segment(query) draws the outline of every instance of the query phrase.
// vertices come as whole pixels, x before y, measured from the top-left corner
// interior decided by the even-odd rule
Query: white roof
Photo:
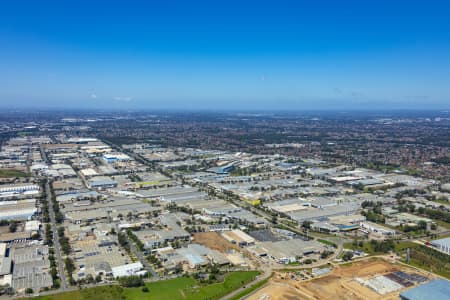
[[[6,252],[6,248],[7,244],[5,243],[0,243],[0,257],[4,257]]]
[[[39,230],[39,227],[41,223],[39,221],[35,220],[30,220],[32,221],[27,221],[25,224],[25,231],[35,231]]]
[[[143,267],[142,263],[140,262],[135,262],[137,263],[127,264],[115,267],[112,268],[113,276],[116,277],[122,277],[136,275]]]
[[[95,176],[99,174],[92,168],[88,168],[86,169],[81,170],[81,173],[85,176]]]

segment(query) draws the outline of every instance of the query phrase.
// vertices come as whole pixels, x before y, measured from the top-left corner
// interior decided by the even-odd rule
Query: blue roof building
[[[450,299],[450,281],[442,279],[436,279],[424,284],[406,291],[400,294],[400,298],[403,300],[429,300],[434,299],[445,300]]]

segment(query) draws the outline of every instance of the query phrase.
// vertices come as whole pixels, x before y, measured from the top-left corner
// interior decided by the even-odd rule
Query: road
[[[51,190],[47,180],[45,187],[47,198],[51,227],[53,232],[53,242],[55,253],[56,260],[58,271],[59,276],[61,280],[61,288],[64,292],[67,288],[67,283],[66,276],[64,268],[64,262],[62,258],[61,251],[57,229],[57,225],[53,205]]]
[[[62,258],[61,251],[57,229],[57,225],[56,221],[54,208],[53,206],[52,195],[50,185],[47,179],[45,186],[45,191],[47,199],[50,220],[50,224],[52,229],[53,235],[53,242],[58,272],[61,281],[61,285],[60,289],[65,292],[68,288],[66,276],[64,268],[64,262]],[[43,148],[42,143],[40,146],[40,150],[42,158],[47,164],[51,164]]]
[[[271,277],[272,275],[272,271],[269,269],[265,269],[261,275],[257,276],[255,280],[249,283],[221,298],[221,300],[227,300],[232,299],[232,298],[237,296],[239,293],[243,292],[248,289],[261,282]]]
[[[157,279],[159,278],[159,274],[155,271],[144,256],[142,252],[138,249],[137,248],[133,241],[125,234],[127,240],[129,245],[130,245],[130,249],[133,253],[139,260],[147,271],[152,274],[153,278]]]
[[[254,281],[236,290],[221,299],[230,299],[247,289],[270,277],[273,271],[278,268],[271,266],[265,266],[261,269],[263,273],[257,277]],[[300,266],[282,266],[279,268],[288,269],[294,269],[318,267],[328,264],[342,253],[343,247],[343,243],[341,239],[337,243],[337,248],[331,256],[326,259],[322,260],[313,264]],[[131,250],[138,259],[142,262],[146,269],[154,275],[159,277],[157,273],[153,269],[143,255],[141,251],[139,251],[134,243],[126,236]],[[266,212],[253,206],[249,205],[242,201],[238,203],[234,203],[237,201],[231,201],[233,203],[256,214],[261,216],[270,222],[272,218],[272,216]],[[144,164],[149,165],[143,158],[131,151],[126,151],[127,154],[139,161],[143,161]],[[299,228],[283,223],[286,228],[295,232],[300,232]],[[229,197],[222,193],[217,193],[216,196],[230,202]],[[109,144],[120,150],[125,152],[123,148],[113,144]],[[203,188],[202,190],[206,191],[209,195],[208,188]],[[193,182],[189,182],[194,186],[199,186]],[[317,239],[318,237],[311,236],[312,238]]]

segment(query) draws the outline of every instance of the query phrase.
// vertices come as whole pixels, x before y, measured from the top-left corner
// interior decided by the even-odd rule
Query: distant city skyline
[[[450,4],[445,1],[379,1],[375,2],[351,1],[233,1],[129,1],[120,3],[81,1],[68,5],[56,0],[24,3],[9,2],[0,4],[0,108],[84,109],[253,110],[309,110],[450,109]]]

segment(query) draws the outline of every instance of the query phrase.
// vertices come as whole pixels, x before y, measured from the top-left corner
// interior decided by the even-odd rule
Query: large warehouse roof
[[[440,245],[450,247],[450,236],[449,238],[445,238],[437,240],[432,241],[431,243],[434,245]]]
[[[450,299],[450,281],[441,279],[437,279],[411,289],[400,294],[401,299],[408,300],[419,300],[438,299],[443,300]]]

